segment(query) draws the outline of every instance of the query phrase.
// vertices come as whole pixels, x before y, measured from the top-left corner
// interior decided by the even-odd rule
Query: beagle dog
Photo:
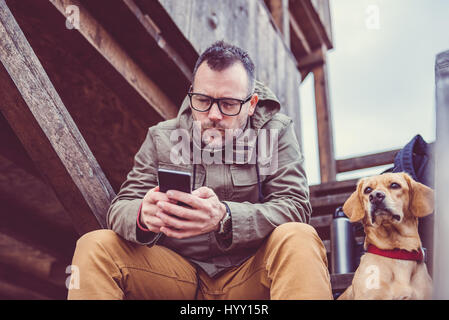
[[[356,191],[352,194],[344,204],[343,211],[349,218],[351,222],[359,222],[363,224],[366,235],[364,245],[366,252],[362,257],[358,268],[355,273],[352,284],[338,299],[432,299],[432,280],[423,261],[422,245],[418,232],[418,218],[426,216],[432,213],[434,209],[434,193],[432,189],[413,180],[407,173],[389,173],[361,179],[358,183]]]

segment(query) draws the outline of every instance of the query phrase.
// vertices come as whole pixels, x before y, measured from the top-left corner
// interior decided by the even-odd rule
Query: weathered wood
[[[113,65],[116,69],[128,82],[164,119],[168,119],[176,117],[178,109],[164,93],[160,89],[141,69],[133,60],[117,43],[103,27],[93,17],[81,4],[78,0],[50,0],[53,4],[63,15],[67,15],[66,10],[67,6],[73,5],[79,8],[80,27],[79,31],[93,47],[101,53],[107,61]]]
[[[317,125],[319,150],[320,168],[321,182],[335,181],[337,172],[336,167],[336,163],[334,153],[334,145],[333,136],[332,119],[330,105],[330,101],[328,83],[327,66],[324,64],[313,69],[315,88],[315,95],[316,111]],[[323,55],[325,51],[323,48]]]
[[[326,249],[326,251],[329,255],[331,252],[331,241],[329,240],[323,240],[323,243]],[[358,244],[363,244],[365,239],[365,237],[355,237],[355,242]]]
[[[60,203],[52,189],[41,180],[35,176],[22,169],[7,159],[0,155],[0,203],[2,203],[2,208],[0,211],[0,232],[7,234],[23,242],[32,244],[37,248],[42,248],[62,259],[70,260],[75,246],[75,243],[79,236],[76,232],[73,226],[70,218]]]
[[[162,34],[161,30],[153,20],[149,14],[154,14],[154,12],[143,13],[139,7],[134,0],[123,0],[123,1],[139,21],[158,44],[161,48],[168,56],[180,69],[188,81],[191,81],[192,79],[193,66],[189,66],[184,60],[184,59],[173,47],[165,38]]]
[[[310,225],[314,227],[314,228],[318,228],[329,227],[332,221],[332,214],[327,214],[329,215],[320,215],[314,216],[313,214],[310,220]]]
[[[349,179],[351,180],[336,181],[324,183],[316,185],[312,185],[309,187],[310,193],[311,198],[344,192],[345,193],[355,191],[356,186],[359,179]]]
[[[357,157],[353,157],[345,159],[340,159],[336,160],[337,170],[338,173],[345,172],[373,167],[389,164],[393,163],[395,155],[402,149],[397,149],[395,150],[389,151]]]
[[[342,194],[337,194],[318,197],[315,197],[310,200],[313,209],[316,210],[320,208],[320,207],[337,206],[341,205],[349,198],[352,193],[344,193]]]
[[[290,47],[290,36],[289,19],[288,0],[265,0],[265,3],[270,12],[273,22],[275,26],[279,30],[282,35],[285,42]]]
[[[323,26],[326,33],[326,37],[327,37],[329,41],[328,44],[333,43],[332,26],[329,0],[311,0],[311,3],[319,17],[322,26]],[[332,48],[332,45],[327,48]]]
[[[4,0],[0,0],[0,59],[2,63],[0,67],[0,85],[3,92],[3,103],[0,107],[4,115],[41,173],[53,188],[64,206],[70,214],[77,230],[80,234],[105,226],[105,216],[110,202],[115,195],[110,185],[70,116],[37,58],[11,13]]]
[[[354,278],[354,273],[348,273],[346,274],[332,274],[331,277],[331,282],[332,290],[335,291],[343,291],[352,284],[353,276]]]
[[[32,161],[28,156],[25,149],[21,144],[14,132],[11,128],[1,112],[0,113],[0,157],[7,159],[18,166],[29,174],[40,179],[40,175],[37,171]]]
[[[298,23],[300,23],[302,29],[307,36],[307,38],[312,49],[316,49],[325,44],[327,48],[332,48],[332,43],[320,18],[319,14],[315,8],[312,4],[310,0],[289,0],[289,7],[291,12],[295,18]]]
[[[67,297],[67,290],[64,279],[61,279],[60,283],[56,284],[40,279],[28,273],[24,273],[13,267],[0,263],[0,289],[0,296],[4,299],[40,299],[38,300],[47,299],[52,299],[65,300]],[[5,290],[5,285],[11,290]],[[65,276],[69,276],[67,273]],[[37,293],[38,297],[35,297]]]
[[[134,156],[144,140],[150,126],[164,120],[94,47],[76,30],[67,30],[64,16],[48,1],[36,1],[8,0],[7,4],[50,79],[57,92],[115,191],[119,190],[133,164]],[[102,7],[103,0],[88,1],[89,11],[101,20],[103,25],[130,55],[138,62],[140,67],[152,78],[157,80],[160,86],[178,106],[183,100],[189,83],[176,66],[157,45],[153,39],[121,1],[112,1]],[[121,21],[115,28],[109,24]]]
[[[295,46],[299,46],[300,49],[298,49],[299,52],[297,57],[299,61],[300,64],[301,62],[301,57],[305,54],[310,54],[311,52],[312,51],[305,35],[292,13],[289,10],[289,20],[292,31],[293,31],[291,35],[293,52],[298,51],[294,49],[297,47]]]
[[[36,277],[57,285],[64,285],[66,276],[65,273],[66,265],[50,254],[40,251],[29,245],[23,243],[7,235],[0,233],[0,261],[4,264],[13,267],[22,272],[30,274]]]
[[[47,296],[41,294],[14,284],[9,283],[7,279],[4,280],[0,279],[0,298],[8,300],[51,300],[51,298]]]
[[[314,68],[322,65],[326,63],[326,59],[325,52],[324,53],[322,49],[317,49],[300,59],[298,66],[301,70],[307,69],[310,70]]]

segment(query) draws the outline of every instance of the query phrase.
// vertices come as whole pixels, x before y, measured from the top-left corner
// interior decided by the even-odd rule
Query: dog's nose
[[[381,203],[384,199],[386,194],[381,191],[374,191],[369,195],[369,199],[371,203],[376,204]]]

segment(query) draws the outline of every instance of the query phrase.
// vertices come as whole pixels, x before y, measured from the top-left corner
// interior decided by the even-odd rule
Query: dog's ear
[[[364,218],[365,214],[365,210],[363,205],[362,200],[360,193],[362,188],[363,180],[360,180],[357,185],[357,188],[343,205],[343,209],[344,213],[348,216],[351,222],[355,222],[359,221]]]
[[[419,217],[424,217],[430,214],[434,211],[434,191],[430,188],[423,184],[416,181],[407,174],[403,173],[404,177],[407,182],[409,186],[409,190],[410,198],[409,207],[414,216]]]

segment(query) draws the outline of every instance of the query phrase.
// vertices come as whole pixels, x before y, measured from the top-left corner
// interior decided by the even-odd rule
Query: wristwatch
[[[230,232],[232,228],[232,224],[231,213],[229,206],[224,202],[221,202],[225,205],[226,209],[226,213],[225,215],[220,222],[219,227],[218,234],[220,235],[224,235]]]

